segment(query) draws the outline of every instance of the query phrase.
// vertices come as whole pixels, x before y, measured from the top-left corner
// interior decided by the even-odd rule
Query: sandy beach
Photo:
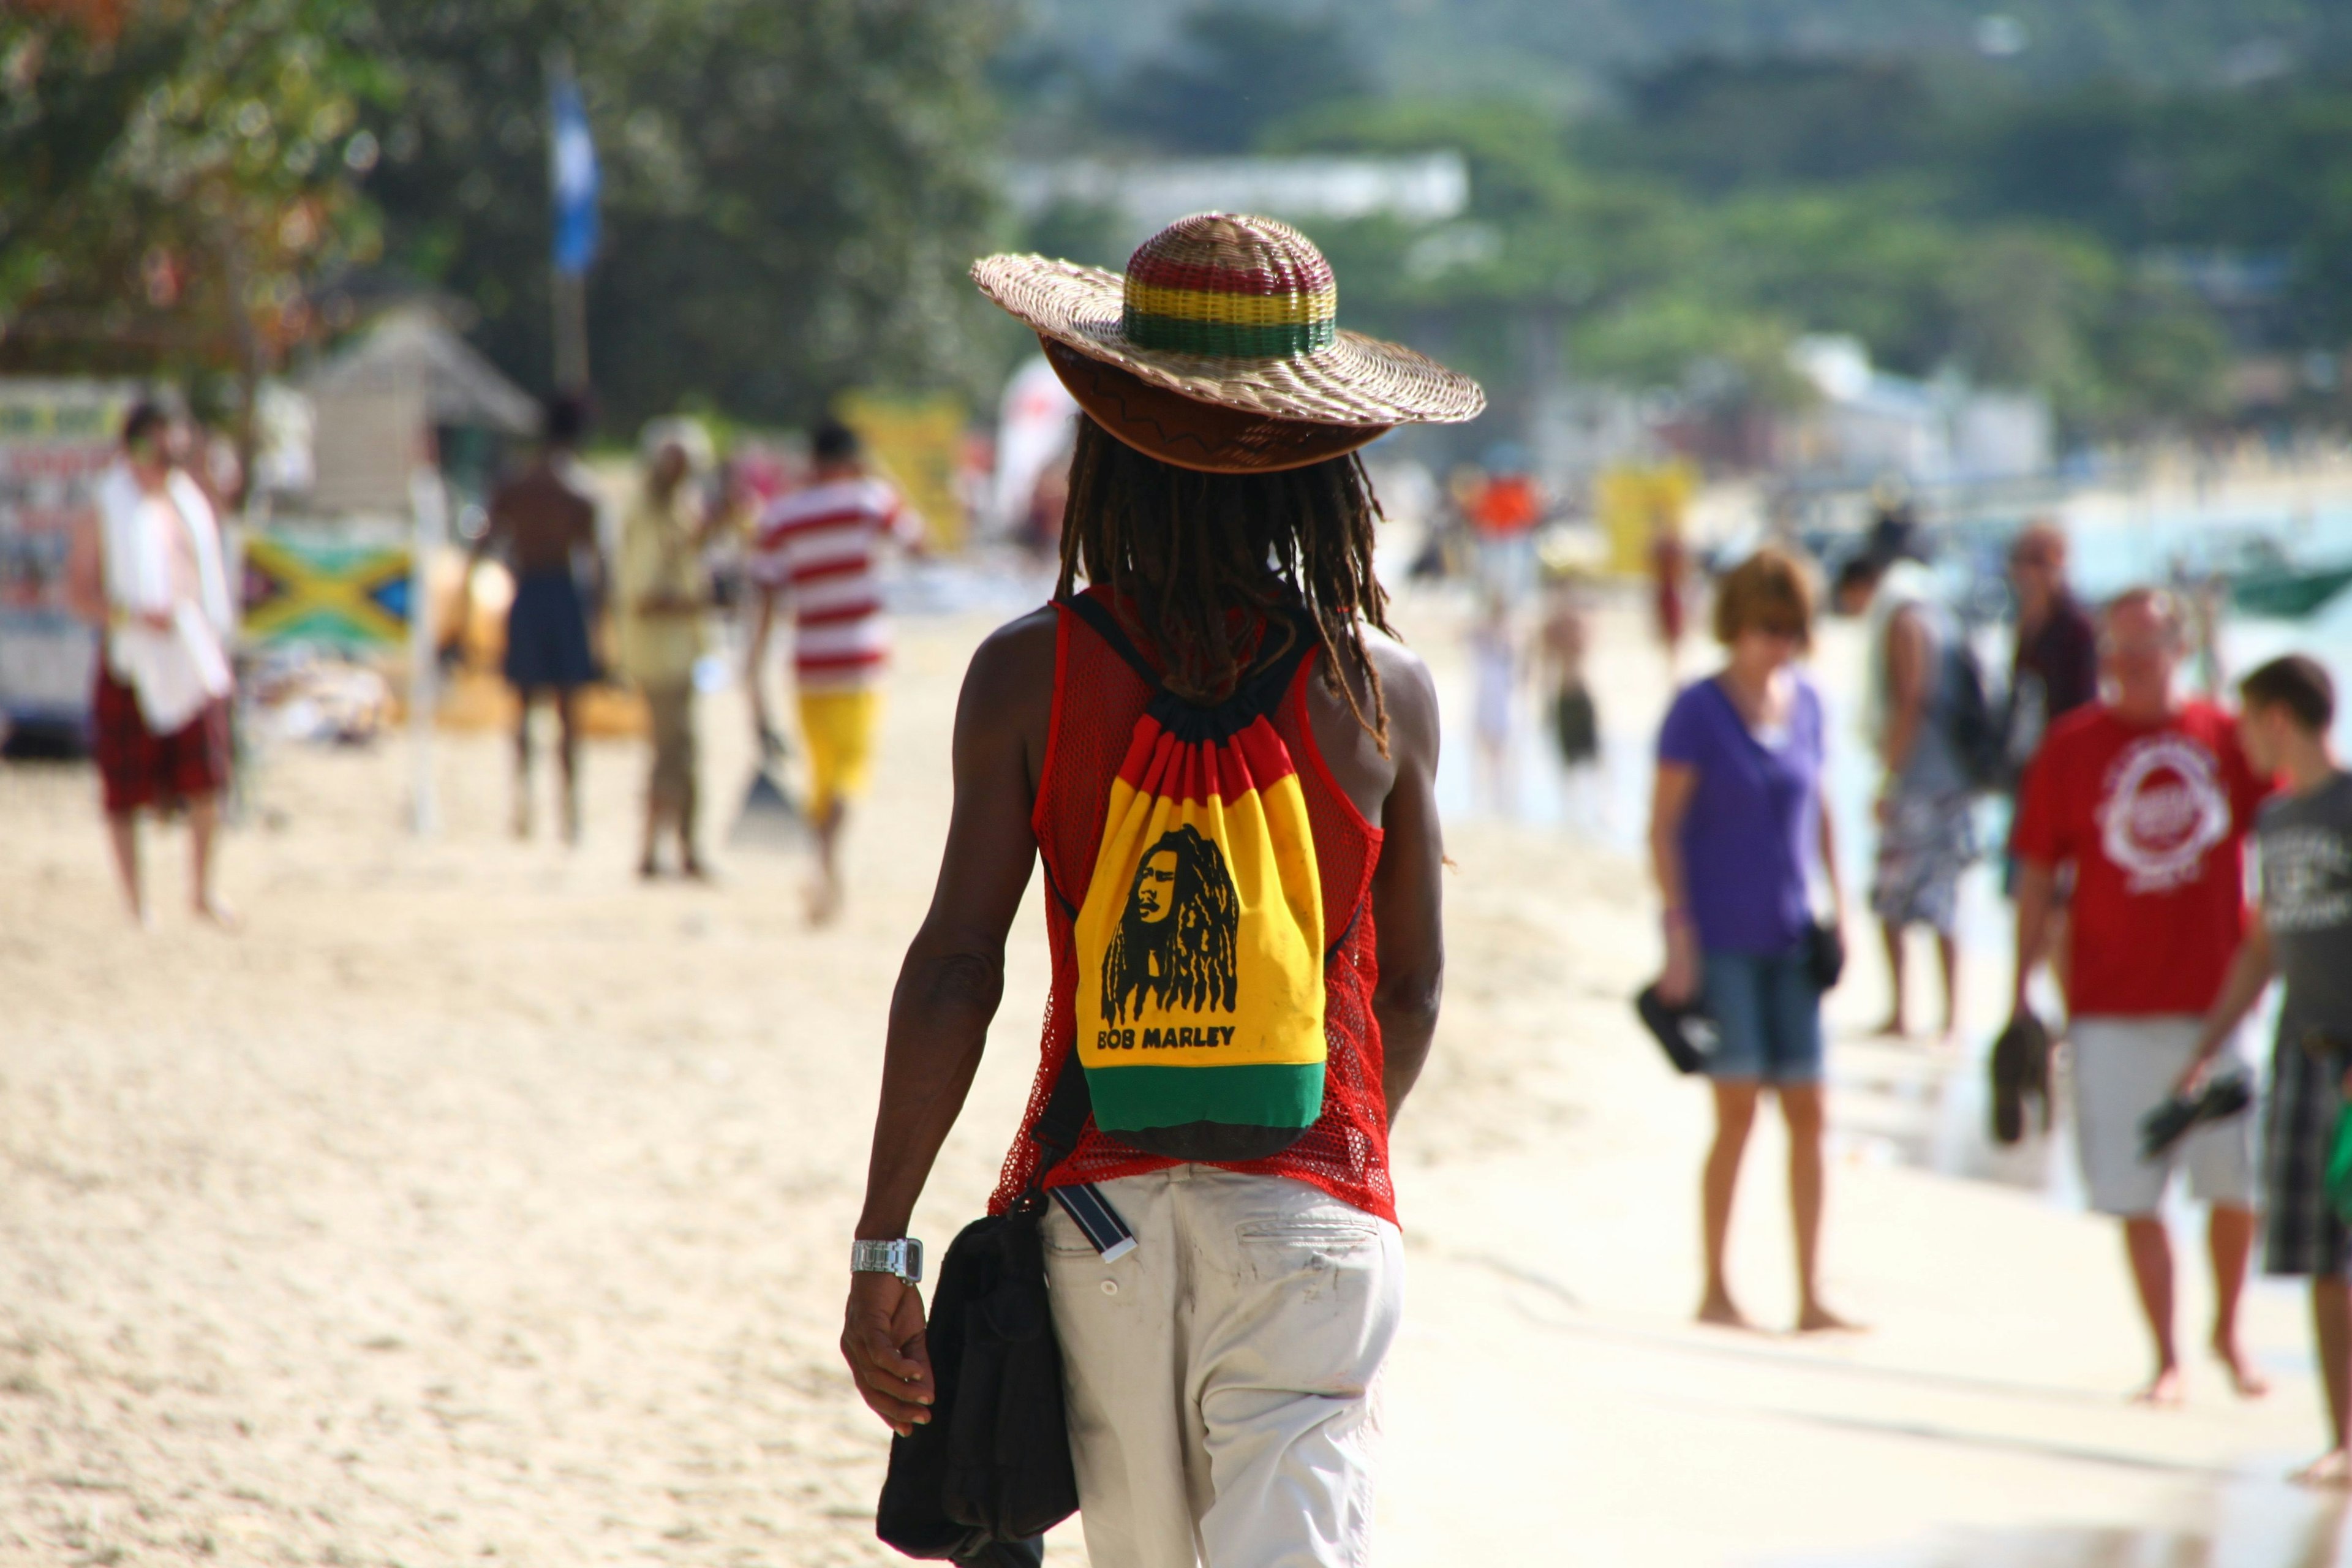
[[[803,925],[794,861],[722,850],[719,886],[640,885],[632,873],[642,763],[634,744],[591,749],[583,847],[509,839],[505,743],[491,736],[444,737],[437,758],[444,829],[422,842],[404,830],[404,751],[272,750],[254,776],[247,823],[228,839],[226,887],[248,925],[229,938],[190,922],[178,833],[151,838],[162,929],[136,933],[111,887],[88,770],[54,763],[0,771],[0,1564],[839,1564],[897,1562],[870,1533],[886,1433],[856,1402],[834,1345],[892,978],[927,898],[945,820],[948,723],[963,660],[991,618],[963,614],[902,622],[878,786],[854,835],[847,917],[821,933]],[[1398,1125],[1399,1189],[1412,1272],[1407,1327],[1387,1385],[1381,1562],[1958,1568],[2137,1563],[2306,1568],[2337,1562],[2341,1512],[2277,1481],[2322,1431],[2296,1291],[2258,1286],[2249,1331],[2276,1392],[2242,1404],[2200,1356],[2182,1412],[2127,1407],[2145,1354],[2112,1227],[2020,1187],[1955,1179],[1906,1163],[1974,1077],[1965,1058],[1855,1038],[1884,1006],[1876,963],[1864,958],[1832,1005],[1838,1141],[1827,1259],[1832,1299],[1874,1331],[1831,1342],[1693,1328],[1703,1092],[1667,1073],[1625,1005],[1656,959],[1653,900],[1634,861],[1542,826],[1475,820],[1453,830],[1446,1012],[1430,1072]],[[1004,1004],[978,1084],[917,1215],[935,1248],[982,1205],[1032,1071],[1047,973],[1039,920],[1015,931]],[[1749,1311],[1777,1324],[1791,1311],[1778,1140],[1768,1128],[1752,1150],[1734,1253]],[[1629,615],[1610,615],[1598,660],[1613,745],[1642,745],[1664,676]],[[725,812],[749,767],[748,722],[731,693],[705,704],[705,776]],[[1430,599],[1404,620],[1454,690],[1459,606]],[[2202,1342],[2203,1282],[2184,1268],[2184,1342]],[[1084,1562],[1075,1524],[1055,1533],[1048,1562]]]

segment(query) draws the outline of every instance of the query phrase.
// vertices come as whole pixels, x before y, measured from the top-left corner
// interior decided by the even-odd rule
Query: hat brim
[[[1221,474],[1271,473],[1305,467],[1348,455],[1388,432],[1390,426],[1339,426],[1264,416],[1171,392],[1112,363],[1083,354],[1050,337],[1038,339],[1055,373],[1085,413],[1114,438],[1150,458],[1187,469]]]
[[[989,298],[1047,339],[1182,397],[1268,418],[1336,426],[1384,427],[1404,423],[1458,423],[1475,417],[1485,408],[1485,395],[1475,382],[1402,346],[1342,330],[1330,346],[1304,355],[1254,358],[1207,356],[1140,347],[1127,341],[1121,328],[1124,280],[1118,274],[1034,255],[999,254],[974,262],[971,276]]]

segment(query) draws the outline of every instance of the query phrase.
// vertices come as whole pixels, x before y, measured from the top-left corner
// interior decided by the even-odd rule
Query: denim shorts
[[[1779,955],[1709,951],[1703,954],[1702,995],[1717,1026],[1718,1040],[1706,1069],[1711,1078],[1801,1085],[1819,1083],[1824,1071],[1819,993],[1810,974],[1803,945]]]

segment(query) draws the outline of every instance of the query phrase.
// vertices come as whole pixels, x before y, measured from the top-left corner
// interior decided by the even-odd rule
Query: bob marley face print
[[[1236,999],[1239,900],[1222,851],[1188,823],[1168,832],[1152,844],[1139,864],[1118,926],[1104,954],[1101,992],[1104,1020],[1122,1024],[1132,1007],[1139,1015],[1147,1003],[1163,1010],[1234,1010]]]
[[[1297,766],[1273,720],[1285,702],[1297,702],[1316,643],[1311,632],[1286,637],[1267,664],[1223,702],[1204,707],[1170,694],[1122,628],[1113,598],[1090,590],[1060,601],[1065,638],[1097,636],[1151,689],[1102,805],[1098,841],[1081,899],[1060,895],[1048,908],[1067,912],[1072,963],[1056,965],[1056,986],[1070,986],[1071,1050],[1084,1072],[1096,1131],[1128,1148],[1176,1160],[1225,1162],[1266,1158],[1294,1144],[1323,1114],[1329,1046],[1326,1031],[1327,954],[1320,866]]]

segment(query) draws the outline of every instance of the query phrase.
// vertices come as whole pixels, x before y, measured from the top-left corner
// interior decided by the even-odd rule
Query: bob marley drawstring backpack
[[[1087,593],[1062,600],[1152,688],[1111,788],[1094,869],[1074,921],[1077,972],[1076,1044],[1100,1131],[1140,1151],[1176,1159],[1230,1162],[1265,1158],[1297,1142],[1321,1113],[1326,1076],[1324,914],[1316,850],[1293,757],[1270,719],[1317,642],[1291,617],[1269,619],[1260,658],[1224,701],[1202,707],[1171,694],[1099,596]]]

